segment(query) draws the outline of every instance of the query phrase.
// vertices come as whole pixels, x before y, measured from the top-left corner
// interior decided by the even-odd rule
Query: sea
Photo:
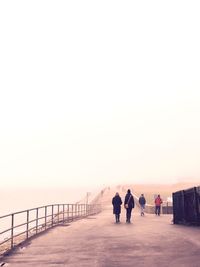
[[[73,204],[79,202],[86,203],[86,195],[88,198],[88,202],[94,198],[97,193],[102,189],[94,186],[89,187],[85,186],[75,187],[69,187],[64,187],[14,187],[8,187],[0,188],[0,216],[28,209],[34,208],[46,205],[57,204]]]

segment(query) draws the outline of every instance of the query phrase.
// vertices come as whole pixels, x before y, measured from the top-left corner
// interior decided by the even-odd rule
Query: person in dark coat
[[[124,206],[126,209],[126,222],[129,223],[130,223],[132,209],[133,209],[135,205],[133,195],[132,196],[131,192],[129,188],[127,191],[127,193],[125,197]]]
[[[113,214],[115,214],[116,222],[117,223],[121,222],[120,221],[120,217],[121,209],[122,201],[120,195],[119,197],[119,193],[115,193],[117,194],[113,197],[112,201],[113,209]]]
[[[144,212],[145,208],[146,200],[144,196],[144,194],[140,194],[142,195],[139,197],[139,202],[141,210],[141,216],[144,216]]]

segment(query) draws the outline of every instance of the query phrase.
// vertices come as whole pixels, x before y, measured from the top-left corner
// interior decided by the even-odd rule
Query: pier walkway
[[[200,267],[200,228],[196,227],[178,226],[172,224],[172,215],[162,215],[158,217],[152,214],[147,214],[142,218],[136,208],[133,212],[132,224],[125,224],[125,213],[122,206],[121,223],[116,225],[112,211],[111,200],[114,194],[114,190],[106,193],[101,202],[105,208],[102,213],[79,220],[72,223],[55,227],[25,243],[23,247],[19,247],[9,256],[4,258],[5,266],[15,267],[44,266],[90,267],[131,267],[135,266],[156,267],[156,266],[163,267],[167,266],[178,267]],[[123,194],[120,195],[124,198]]]

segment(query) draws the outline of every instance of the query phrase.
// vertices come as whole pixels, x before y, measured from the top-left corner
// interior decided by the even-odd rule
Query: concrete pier
[[[200,228],[196,227],[178,226],[172,224],[172,215],[161,215],[160,217],[150,214],[146,214],[142,218],[137,209],[133,211],[132,224],[125,224],[125,212],[122,206],[121,223],[116,224],[110,203],[114,193],[111,191],[106,193],[102,201],[105,208],[103,212],[95,216],[93,216],[74,222],[69,225],[58,226],[39,236],[25,243],[23,247],[17,249],[9,256],[3,259],[7,266],[19,267],[40,266],[60,266],[77,267],[81,266],[88,267],[128,267],[139,266],[152,267],[159,266],[163,267],[167,266],[178,267],[200,267]],[[122,198],[125,196],[121,194]]]

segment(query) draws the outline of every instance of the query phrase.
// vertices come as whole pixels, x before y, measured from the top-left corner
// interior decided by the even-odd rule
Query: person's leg
[[[126,209],[126,222],[128,222],[128,215],[129,217],[128,213],[128,209]]]
[[[141,216],[144,216],[144,205],[142,203],[141,208]]]
[[[131,215],[132,209],[130,209],[129,216],[129,224],[131,221]]]
[[[115,216],[116,224],[118,222],[117,215],[116,213]]]
[[[160,216],[160,206],[158,206],[158,216]]]
[[[158,208],[159,207],[155,206],[155,214],[158,215]]]
[[[120,214],[118,214],[117,217],[118,222],[120,222]]]
[[[127,218],[127,222],[130,223],[131,217],[131,213],[132,209],[127,209],[127,215],[128,213]]]

